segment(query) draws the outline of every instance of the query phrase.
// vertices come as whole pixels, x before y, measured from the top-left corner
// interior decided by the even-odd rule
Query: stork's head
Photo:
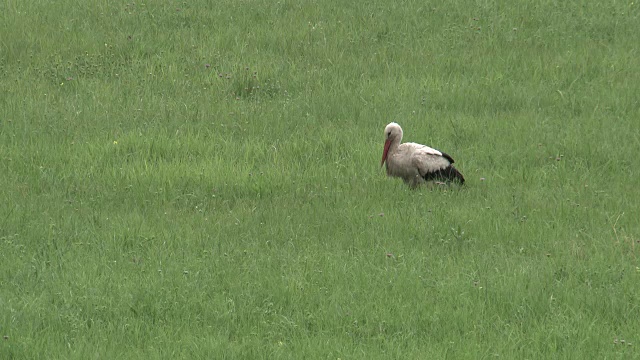
[[[391,122],[386,126],[384,131],[385,135],[385,141],[383,155],[381,162],[381,166],[383,165],[387,158],[388,153],[391,146],[393,143],[396,147],[402,139],[403,133],[402,129],[396,122]]]

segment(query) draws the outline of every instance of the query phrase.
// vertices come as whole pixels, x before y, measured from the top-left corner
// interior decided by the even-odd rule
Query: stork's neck
[[[400,144],[402,139],[402,135],[400,135],[391,140],[389,148],[389,153],[396,153]]]

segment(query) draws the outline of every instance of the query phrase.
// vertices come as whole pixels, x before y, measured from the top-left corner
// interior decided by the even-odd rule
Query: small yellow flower
[[[115,139],[113,142],[114,145],[117,145],[118,143],[117,139],[116,141]]]

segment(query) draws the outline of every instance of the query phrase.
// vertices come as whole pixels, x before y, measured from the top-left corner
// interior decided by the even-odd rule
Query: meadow
[[[0,7],[0,359],[550,359],[640,359],[640,180],[640,4],[633,1],[516,1],[466,0],[448,3],[425,1],[250,0],[240,1],[5,1]],[[430,186],[412,190],[380,168],[385,125],[393,120],[403,126],[406,141],[422,142],[451,154],[468,181],[464,186]]]

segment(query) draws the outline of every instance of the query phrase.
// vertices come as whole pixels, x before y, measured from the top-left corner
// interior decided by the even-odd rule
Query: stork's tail
[[[453,181],[457,181],[462,185],[463,185],[465,181],[464,177],[456,168],[451,165],[444,171],[448,170],[449,174],[449,180]]]
[[[427,181],[433,180],[440,181],[455,181],[462,185],[463,185],[465,181],[464,177],[453,165],[449,165],[449,166],[443,169],[433,172],[425,174],[424,179]]]

